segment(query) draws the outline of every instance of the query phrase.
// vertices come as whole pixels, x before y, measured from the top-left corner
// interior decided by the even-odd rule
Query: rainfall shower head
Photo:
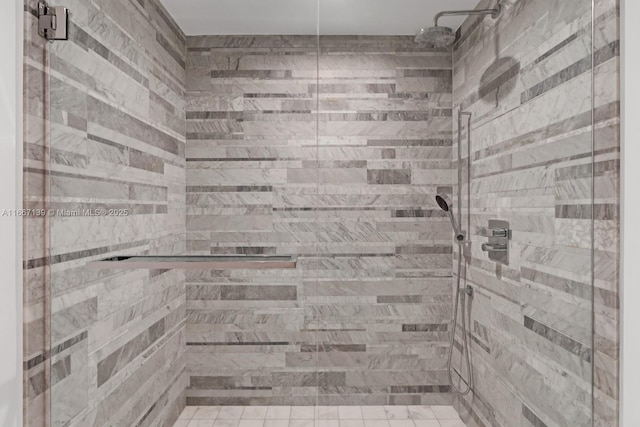
[[[451,209],[449,205],[444,198],[440,195],[436,195],[436,201],[438,205],[443,211],[447,213],[451,223],[453,229],[455,234],[455,239],[459,242],[464,242],[464,236],[461,232],[456,222]]]
[[[442,48],[450,46],[455,40],[455,34],[452,28],[440,26],[435,26],[425,29],[421,29],[415,37],[415,42],[422,47],[434,49],[435,48]]]
[[[451,28],[438,25],[438,20],[443,16],[479,15],[489,15],[494,19],[498,18],[503,9],[499,0],[495,7],[491,9],[461,10],[459,11],[444,11],[435,15],[433,27],[421,29],[416,35],[414,40],[419,45],[423,47],[432,49],[449,47],[453,44],[456,38],[455,31]]]

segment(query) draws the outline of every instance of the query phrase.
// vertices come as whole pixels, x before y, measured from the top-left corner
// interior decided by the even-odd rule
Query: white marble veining
[[[274,406],[187,406],[172,427],[466,427],[452,406],[435,405],[433,406]]]

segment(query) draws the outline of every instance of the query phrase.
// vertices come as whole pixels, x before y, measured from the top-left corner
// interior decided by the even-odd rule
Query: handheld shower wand
[[[466,243],[464,234],[461,231],[446,200],[440,195],[436,195],[436,201],[440,208],[448,214],[458,245],[457,268],[454,309],[451,328],[450,343],[447,361],[447,371],[449,378],[449,382],[453,390],[463,396],[469,393],[473,388],[473,368],[471,362],[469,338],[466,321],[466,296],[473,296],[473,290],[469,285],[461,289],[461,280],[463,251],[462,244]],[[452,372],[453,372],[452,360],[455,337],[458,321],[458,313],[459,303],[462,314],[461,318],[462,336],[462,343],[463,347],[461,356],[467,355],[465,360],[469,377],[466,383],[466,388],[462,389],[454,384]],[[458,374],[463,381],[462,376]]]
[[[458,225],[448,204],[442,196],[436,194],[436,201],[441,209],[447,213],[451,222],[455,235],[455,239],[459,242],[464,242],[464,236],[461,231]]]

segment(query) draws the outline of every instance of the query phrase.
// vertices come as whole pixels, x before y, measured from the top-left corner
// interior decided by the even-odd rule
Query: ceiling
[[[318,22],[318,1],[320,34],[329,35],[413,35],[421,28],[431,26],[435,14],[442,10],[474,9],[479,0],[161,0],[171,14],[187,35],[283,34],[306,35],[315,35]],[[465,17],[446,17],[441,19],[440,23],[457,29],[463,21]]]

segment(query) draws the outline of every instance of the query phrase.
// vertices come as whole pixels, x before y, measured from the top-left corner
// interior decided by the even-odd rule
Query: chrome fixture
[[[440,208],[448,214],[453,229],[455,234],[455,239],[460,243],[464,241],[464,236],[461,231],[446,200],[440,195],[436,195],[436,201]]]
[[[438,20],[443,16],[478,15],[489,15],[494,19],[498,18],[503,8],[499,1],[495,8],[488,9],[449,11],[440,12],[435,15],[433,27],[421,29],[415,37],[415,42],[421,46],[428,48],[442,48],[450,46],[455,40],[455,32],[451,27],[438,26]]]
[[[499,244],[495,243],[495,244],[488,243],[484,243],[481,245],[481,249],[486,252],[506,252],[507,250],[507,245],[503,244]]]
[[[509,237],[509,230],[505,229],[493,229],[489,231],[491,231],[491,235],[494,237]]]
[[[68,22],[69,12],[67,8],[63,7],[51,7],[45,2],[38,2],[38,34],[49,40],[68,40]]]
[[[458,156],[457,163],[458,167],[457,182],[457,211],[458,220],[456,221],[449,205],[441,195],[436,195],[436,201],[442,210],[448,213],[455,235],[455,239],[458,244],[457,261],[457,268],[453,319],[451,323],[450,340],[447,362],[447,372],[450,386],[452,390],[463,396],[469,393],[473,388],[473,368],[471,362],[470,347],[470,336],[467,329],[466,313],[466,299],[473,297],[474,291],[471,285],[462,286],[462,261],[465,255],[464,244],[470,244],[470,240],[465,240],[465,236],[460,228],[462,221],[462,182],[463,178],[462,169],[462,135],[463,117],[467,116],[467,154],[469,162],[471,157],[470,142],[471,112],[458,111]],[[454,370],[452,364],[453,352],[458,321],[459,308],[461,312],[462,348],[461,355],[464,359],[469,380],[464,379],[461,373],[455,371],[460,380],[467,385],[462,389],[454,383],[453,376]],[[467,231],[471,229],[470,218],[468,214],[467,219]],[[469,184],[467,182],[468,200],[471,201]]]
[[[455,40],[455,33],[452,28],[435,26],[425,29],[421,29],[415,37],[415,42],[422,47],[433,49],[434,48],[442,48],[450,46]]]
[[[295,269],[297,265],[297,257],[287,256],[255,255],[184,255],[153,256],[147,255],[131,255],[129,256],[117,256],[88,262],[87,267],[93,269],[113,269],[122,270],[145,269],[202,269],[211,270],[244,269]]]
[[[508,242],[511,237],[511,231],[509,228],[509,224],[507,221],[499,220],[489,220],[487,231],[488,243],[482,244],[481,249],[488,253],[488,258],[501,264],[508,265],[509,260],[508,255]]]

